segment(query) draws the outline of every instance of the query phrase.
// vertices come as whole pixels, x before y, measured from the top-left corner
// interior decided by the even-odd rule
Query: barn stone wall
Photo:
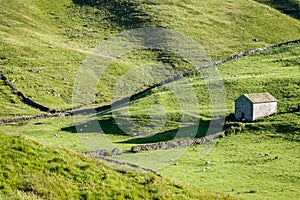
[[[244,120],[248,121],[252,121],[252,108],[253,104],[252,103],[249,99],[244,96],[240,96],[239,98],[235,100],[235,114],[236,120],[241,121],[243,117],[243,112],[244,114]]]
[[[276,113],[277,111],[277,102],[269,102],[267,103],[257,103],[253,105],[253,121],[263,117],[269,116]]]

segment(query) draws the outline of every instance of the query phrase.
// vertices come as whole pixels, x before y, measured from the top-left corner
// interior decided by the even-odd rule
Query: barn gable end
[[[241,121],[245,120],[246,121],[252,121],[252,114],[253,116],[252,109],[253,105],[251,101],[244,95],[243,95],[236,99],[235,102],[235,114],[236,120]]]

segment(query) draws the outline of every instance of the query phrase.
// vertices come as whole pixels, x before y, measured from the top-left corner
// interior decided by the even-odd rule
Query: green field
[[[175,182],[165,178],[159,177],[149,172],[147,173],[140,170],[135,170],[125,166],[118,166],[95,160],[77,153],[73,151],[60,148],[51,148],[21,137],[11,137],[1,134],[1,148],[0,153],[2,158],[0,162],[1,170],[0,189],[0,197],[4,199],[105,199],[185,199],[233,199],[229,197],[221,194],[204,191],[191,185]]]
[[[124,199],[205,199],[232,198],[225,195],[246,199],[295,199],[299,196],[300,174],[299,168],[300,162],[300,123],[299,112],[293,112],[300,102],[300,43],[295,43],[256,53],[203,70],[192,73],[183,79],[150,90],[138,98],[132,98],[128,105],[124,104],[111,109],[103,110],[92,115],[44,119],[4,124],[0,124],[1,138],[0,198],[21,199],[79,199],[111,198]],[[0,70],[15,87],[35,102],[59,111],[72,110],[74,82],[80,74],[79,69],[94,59],[103,58],[108,54],[95,55],[94,49],[123,31],[136,28],[159,27],[183,34],[204,48],[208,54],[203,57],[218,60],[249,49],[300,39],[300,24],[297,10],[298,0],[280,1],[213,0],[208,2],[196,0],[181,1],[153,0],[149,1],[135,0],[126,1],[120,0],[109,1],[59,0],[44,1],[32,0],[0,0]],[[117,57],[113,57],[113,61],[98,80],[94,103],[83,106],[100,107],[145,89],[161,79],[158,66],[164,66],[164,70],[183,72],[193,66],[172,52],[154,49],[139,49]],[[133,154],[128,152],[132,146],[201,136],[221,130],[209,126],[212,121],[234,113],[234,101],[242,93],[270,92],[278,101],[278,114],[252,123],[246,123],[242,132],[219,139],[205,157],[201,156],[204,146],[145,152]],[[0,119],[46,114],[23,103],[4,81],[0,79]],[[75,152],[104,149],[110,150],[115,147],[123,149],[125,153],[111,158],[132,162],[156,170],[164,175],[167,179],[143,172],[108,164],[94,159],[80,156]],[[125,76],[134,90],[115,90],[116,86]],[[174,40],[169,44],[190,49],[183,41]],[[144,41],[136,37],[131,44],[137,45]],[[93,79],[92,75],[85,82],[90,83]],[[210,165],[204,164],[207,160],[211,161]],[[108,178],[102,183],[103,176]],[[197,101],[193,103],[193,94]]]
[[[193,0],[186,2],[152,1],[148,3],[141,1],[130,1],[129,3],[119,0],[101,4],[101,2],[92,4],[68,0],[37,1],[33,0],[17,1],[2,1],[0,31],[1,42],[0,59],[1,70],[19,90],[39,103],[57,110],[71,109],[72,105],[72,96],[74,81],[78,70],[91,51],[101,43],[105,38],[109,38],[124,30],[140,27],[163,27],[182,33],[204,47],[212,59],[223,58],[243,50],[297,39],[300,31],[300,22],[285,15],[274,9],[252,1],[246,3],[242,0],[234,1],[226,1],[214,0],[209,3]],[[95,101],[100,104],[108,104],[111,100],[111,86],[106,80],[112,83],[118,78],[110,75],[122,74],[137,64],[146,63],[148,59],[157,64],[168,64],[167,60],[157,59],[157,55],[149,52],[131,52],[134,56],[126,54],[124,59],[120,58],[116,60],[116,65],[111,66],[111,71],[99,83],[99,94]],[[9,104],[10,99],[2,94],[1,101]],[[12,108],[12,114],[17,115],[20,114]],[[1,112],[1,116],[7,115],[6,111]],[[254,38],[258,38],[260,42],[253,42]],[[35,112],[28,109],[28,113]],[[114,11],[114,6],[119,8]],[[129,15],[127,18],[122,15]]]
[[[300,95],[295,91],[299,90],[299,45],[291,45],[250,56],[218,66],[224,80],[228,102],[228,109],[227,114],[233,112],[233,101],[240,93],[247,92],[247,93],[268,91],[279,100],[278,108],[279,112],[276,116],[247,124],[244,132],[220,140],[207,157],[200,158],[200,147],[192,147],[187,150],[183,149],[168,151],[164,150],[157,152],[143,153],[135,155],[123,155],[117,158],[134,162],[146,167],[160,168],[161,166],[170,165],[158,171],[170,177],[191,183],[210,190],[222,192],[247,199],[269,199],[274,198],[274,193],[279,200],[288,197],[295,200],[298,193],[297,186],[299,182],[299,158],[298,154],[299,150],[300,131],[299,114],[291,112],[297,105]],[[2,125],[0,129],[7,133],[12,133],[16,135],[25,135],[44,144],[50,144],[55,147],[62,146],[80,151],[103,149],[99,142],[99,129],[85,132],[78,135],[73,124],[73,117],[57,119],[51,119]],[[136,139],[126,134],[116,126],[112,115],[106,112],[99,115],[98,118],[106,138],[114,145],[129,151],[131,146],[143,143],[165,141],[173,138],[179,126],[183,126],[178,120],[174,119],[174,113],[181,114],[177,106],[169,106],[167,112],[170,117],[163,131],[143,139]],[[148,109],[153,103],[153,95],[138,100],[131,106],[133,111],[132,116],[136,121],[145,125],[150,120],[144,117],[149,113]],[[200,90],[206,87],[202,79],[197,81],[193,75],[194,80],[192,85]],[[156,93],[162,104],[170,97],[158,89]],[[205,160],[211,160],[213,164],[210,170],[204,173],[202,171],[205,166]],[[179,166],[173,166],[174,161],[170,162],[170,158],[176,158],[182,152],[186,152],[177,161]],[[151,160],[143,159],[153,154],[159,160],[157,164],[153,164]],[[199,130],[199,135],[203,134],[206,125],[204,122],[207,117],[203,116],[203,121]],[[272,157],[265,157],[260,154],[270,153]],[[203,102],[204,111],[207,102]],[[241,185],[241,179],[247,180]],[[249,174],[250,167],[254,172]],[[183,168],[189,171],[188,176]],[[256,193],[249,193],[253,189]],[[239,77],[234,77],[237,73]],[[217,181],[222,175],[222,179]],[[35,123],[42,122],[42,124]]]
[[[184,180],[200,187],[214,191],[222,192],[237,197],[244,199],[297,199],[299,195],[297,187],[299,184],[299,166],[300,162],[299,151],[299,140],[287,140],[280,138],[266,136],[266,132],[254,134],[253,131],[246,131],[238,135],[232,135],[219,140],[217,144],[207,157],[200,157],[200,150],[199,146],[193,148],[189,148],[185,154],[177,160],[178,166],[170,166],[158,171],[167,176],[172,177],[177,180]],[[211,162],[210,166],[205,163],[207,160]],[[266,153],[271,156],[265,156]]]

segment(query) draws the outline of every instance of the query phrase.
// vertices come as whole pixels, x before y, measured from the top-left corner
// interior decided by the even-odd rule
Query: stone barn
[[[254,121],[260,118],[266,117],[275,114],[277,111],[277,99],[274,98],[271,94],[267,93],[255,93],[251,94],[244,94],[239,97],[235,100],[235,116],[236,120],[241,121]]]

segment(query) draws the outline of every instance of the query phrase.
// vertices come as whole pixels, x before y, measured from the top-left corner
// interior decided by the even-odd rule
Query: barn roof
[[[245,94],[243,95],[251,101],[251,102],[256,103],[260,103],[273,102],[277,102],[277,99],[273,97],[270,93],[266,92],[267,93],[255,93],[249,94]]]

